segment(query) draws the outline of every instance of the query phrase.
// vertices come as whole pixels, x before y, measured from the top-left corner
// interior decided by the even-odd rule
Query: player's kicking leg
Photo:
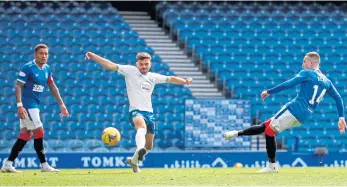
[[[149,151],[150,151],[153,146],[154,135],[152,130],[150,128],[146,130],[149,131],[145,136],[146,143],[145,144],[145,148],[141,148],[137,151],[133,157],[134,158],[137,156],[138,161],[143,161],[145,159],[145,155],[147,155]],[[133,172],[136,173],[140,172],[139,166],[138,163],[134,162],[133,164],[132,160],[135,160],[131,158],[127,158],[126,160],[127,164],[131,166],[133,168]]]
[[[135,139],[136,145],[136,150],[133,156],[133,157],[126,159],[126,162],[133,168],[133,172],[136,173],[140,172],[140,170],[138,165],[139,157],[142,161],[143,159],[143,157],[146,152],[145,146],[146,140],[146,138],[145,137],[147,132],[145,120],[144,120],[143,116],[138,114],[137,112],[130,112],[133,123],[137,132],[136,133]],[[132,115],[132,113],[134,113],[134,115]]]
[[[269,165],[258,172],[263,173],[274,172],[278,172],[278,169],[276,165],[275,152],[276,154],[276,143],[275,136],[274,138],[275,133],[270,126],[271,122],[271,119],[270,119],[259,125],[256,125],[240,131],[228,131],[224,133],[225,140],[229,140],[238,136],[248,136],[257,135],[265,132],[266,144],[267,152],[269,159]]]
[[[225,132],[224,135],[225,140],[229,140],[238,136],[248,136],[257,135],[265,132],[265,128],[270,124],[271,120],[272,119],[270,119],[259,125],[255,125],[243,130],[239,131],[234,130]]]

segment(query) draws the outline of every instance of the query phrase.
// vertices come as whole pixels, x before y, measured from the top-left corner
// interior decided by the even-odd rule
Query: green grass
[[[254,173],[259,169],[255,168],[218,168],[214,169],[208,168],[206,169],[142,169],[142,173],[134,174],[131,169],[95,169],[91,170],[79,169],[62,169],[60,173],[42,173],[38,170],[24,170],[22,174],[0,173],[0,185],[23,186],[87,186],[141,186],[147,185],[150,186],[224,186],[230,185],[247,186],[255,185],[268,186],[290,185],[299,186],[328,186],[340,186],[347,185],[347,168],[280,168],[280,173],[265,173],[267,174]]]

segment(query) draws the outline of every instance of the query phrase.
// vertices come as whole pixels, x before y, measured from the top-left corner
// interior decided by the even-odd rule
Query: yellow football
[[[103,142],[107,145],[110,146],[115,146],[121,139],[121,135],[120,133],[116,128],[112,127],[108,127],[103,130],[102,137],[101,137]]]

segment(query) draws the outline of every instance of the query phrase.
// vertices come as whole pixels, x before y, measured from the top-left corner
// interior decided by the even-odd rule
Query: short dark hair
[[[141,52],[137,53],[136,57],[137,61],[147,59],[151,60],[151,58],[150,54],[149,54],[145,52]]]
[[[44,48],[45,49],[49,49],[47,45],[45,44],[37,44],[34,49],[35,54],[39,49]]]

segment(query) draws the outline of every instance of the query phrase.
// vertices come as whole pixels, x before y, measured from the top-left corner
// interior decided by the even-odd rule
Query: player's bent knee
[[[33,131],[34,135],[34,139],[37,139],[45,137],[44,136],[44,132],[43,128],[39,128],[34,130]]]
[[[276,131],[271,128],[271,126],[267,126],[265,130],[265,134],[268,136],[271,136],[272,137],[276,135]]]
[[[268,120],[264,122],[266,129],[271,123],[272,119],[271,118],[269,119]]]

